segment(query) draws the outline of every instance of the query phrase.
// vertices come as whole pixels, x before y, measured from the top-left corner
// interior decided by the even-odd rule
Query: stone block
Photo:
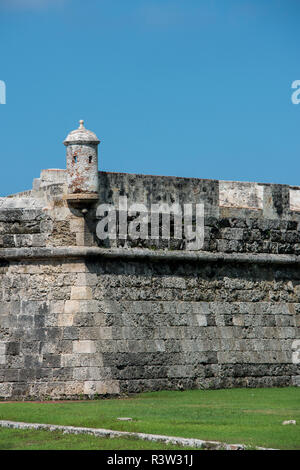
[[[70,397],[75,396],[73,397],[77,397],[83,394],[84,392],[84,385],[82,382],[72,381],[66,381],[65,384],[65,392],[66,396]]]
[[[63,328],[63,339],[66,340],[77,340],[79,339],[80,329],[79,327],[71,326],[67,326]]]
[[[89,286],[93,286],[97,285],[98,281],[98,277],[97,274],[89,273],[78,273],[77,275],[76,286],[81,286],[85,285]]]
[[[112,327],[101,327],[99,328],[98,329],[98,334],[100,339],[113,339],[112,331]]]
[[[84,232],[85,230],[85,222],[84,218],[77,218],[75,219],[71,219],[70,222],[70,231],[73,232]]]
[[[244,235],[244,230],[241,228],[226,228],[222,230],[222,238],[229,240],[242,240]]]
[[[115,394],[119,394],[120,392],[119,382],[112,380],[108,380],[106,381],[86,381],[84,384],[84,394],[91,395],[99,394],[100,395]]]
[[[98,340],[100,337],[100,329],[97,327],[87,327],[83,326],[79,328],[79,339],[82,340]]]
[[[44,319],[44,325],[46,328],[49,327],[53,327],[57,326],[58,316],[60,314],[56,314],[52,313],[47,315],[46,315]]]
[[[161,283],[162,283],[162,287],[167,288],[171,288],[184,289],[186,288],[186,284],[185,279],[180,277],[174,276],[169,277],[165,276],[164,278],[163,276]]]
[[[47,387],[47,395],[53,398],[54,399],[59,399],[64,397],[65,395],[65,383],[63,382],[48,382]]]
[[[76,234],[76,245],[79,246],[85,246],[85,236],[84,232],[79,232],[77,233]]]
[[[92,298],[92,291],[90,287],[86,286],[75,286],[77,287],[72,287],[71,292],[71,300],[91,300]]]
[[[64,309],[64,314],[69,314],[73,315],[74,314],[79,313],[80,309],[80,302],[77,300],[68,300],[65,302]]]
[[[0,353],[0,365],[5,365],[6,363],[6,356],[5,355],[1,355]]]
[[[65,304],[66,303],[62,300],[58,301],[51,301],[50,304],[50,313],[61,314],[59,313],[64,313]]]
[[[5,398],[10,398],[12,396],[12,392],[13,388],[12,387],[12,383],[0,383],[0,397]]]
[[[61,366],[61,355],[57,354],[44,354],[43,357],[43,363],[42,361],[43,367],[45,367],[56,368]]]
[[[62,272],[69,273],[83,273],[87,272],[88,268],[86,267],[85,263],[79,262],[75,262],[73,263],[64,263],[62,266]]]
[[[15,369],[6,369],[5,371],[4,378],[4,382],[18,382],[19,380],[19,370]]]
[[[86,340],[80,340],[78,341],[74,341],[73,344],[73,352],[76,353],[81,353],[79,354],[86,353],[91,354],[96,352],[96,346],[94,341]]]
[[[8,315],[11,311],[11,302],[0,302],[0,316],[3,315]],[[19,313],[19,312],[20,311],[16,312]]]
[[[87,312],[89,313],[79,313],[74,315],[73,318],[73,322],[74,326],[85,327],[92,327],[96,326],[95,318],[95,314],[91,313]]]
[[[5,355],[6,353],[6,347],[7,343],[3,341],[0,341],[0,355]]]
[[[81,367],[73,367],[73,380],[80,381],[84,381],[88,379],[88,367],[84,367],[80,366]]]
[[[39,311],[40,303],[36,301],[21,301],[20,309],[20,313],[26,315],[34,315],[38,313]]]
[[[292,385],[295,386],[300,387],[300,375],[296,375],[298,376],[292,376]]]
[[[99,310],[99,302],[96,300],[81,300],[79,303],[79,312],[82,313],[97,313]]]
[[[200,326],[207,326],[207,320],[206,315],[196,314],[195,317],[196,317],[196,321],[199,327]]]
[[[72,326],[73,324],[73,315],[71,314],[59,314],[58,317],[58,325],[59,327]]]

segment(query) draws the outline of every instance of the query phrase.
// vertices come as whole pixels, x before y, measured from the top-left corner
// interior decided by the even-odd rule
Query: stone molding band
[[[145,249],[132,249],[112,248],[108,249],[93,247],[60,247],[44,248],[14,248],[0,249],[0,261],[21,260],[23,261],[35,259],[49,259],[58,258],[62,259],[69,258],[87,258],[91,257],[114,258],[136,260],[164,261],[203,262],[219,262],[236,263],[259,264],[273,265],[274,264],[284,265],[289,264],[300,264],[300,256],[296,255],[280,254],[270,254],[226,253],[197,252],[153,250]]]

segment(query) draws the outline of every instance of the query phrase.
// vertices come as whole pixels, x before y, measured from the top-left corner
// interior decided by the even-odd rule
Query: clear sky
[[[44,168],[65,168],[65,148],[62,143],[68,132],[78,127],[78,119],[84,119],[86,127],[95,132],[101,140],[99,169],[106,171],[184,176],[214,179],[267,182],[300,185],[300,105],[291,104],[292,82],[300,79],[300,0],[0,0],[0,79],[6,83],[6,104],[0,104],[0,153],[1,157],[0,196],[32,188],[32,181]]]

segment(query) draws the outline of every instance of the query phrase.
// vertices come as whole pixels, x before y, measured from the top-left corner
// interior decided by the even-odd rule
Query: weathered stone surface
[[[94,353],[96,350],[95,344],[93,341],[89,340],[82,340],[78,341],[74,341],[73,344],[73,352],[76,353]]]
[[[300,221],[299,200],[300,188],[266,184],[223,182],[190,178],[159,177],[101,172],[97,174],[99,186],[99,201],[118,205],[119,197],[126,195],[129,203],[138,202],[148,206],[158,203],[204,203],[204,246],[201,251],[188,252],[181,240],[166,240],[116,240],[112,243],[100,242],[95,235],[97,222],[95,204],[84,218],[78,209],[70,207],[63,197],[67,192],[67,173],[62,170],[44,170],[31,191],[0,200],[0,398],[7,399],[57,398],[116,394],[165,389],[279,386],[300,385],[299,355],[300,297]]]

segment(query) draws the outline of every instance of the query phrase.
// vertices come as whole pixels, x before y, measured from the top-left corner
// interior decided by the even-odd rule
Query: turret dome
[[[97,145],[101,142],[100,141],[97,137],[95,133],[91,131],[86,129],[84,126],[84,121],[80,119],[79,124],[80,124],[79,128],[70,132],[63,143],[67,146],[72,144],[89,143]]]

